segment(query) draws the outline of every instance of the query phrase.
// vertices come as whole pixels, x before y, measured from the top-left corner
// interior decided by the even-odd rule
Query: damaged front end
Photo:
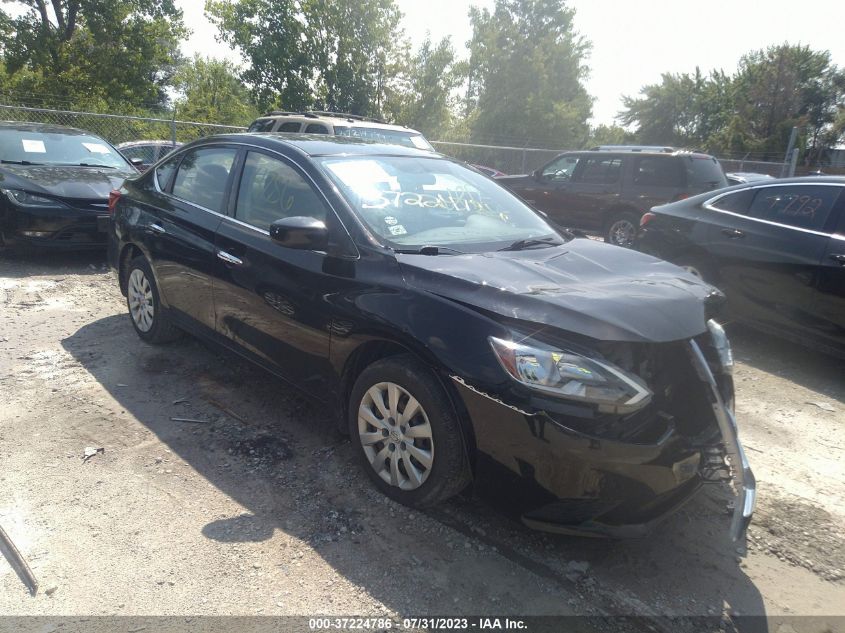
[[[458,377],[453,378],[472,421],[478,452],[476,467],[481,485],[493,486],[494,494],[518,510],[523,522],[536,529],[572,534],[623,537],[641,536],[684,503],[705,483],[731,482],[738,496],[730,536],[740,542],[753,512],[756,492],[753,475],[739,441],[733,411],[732,357],[724,333],[715,321],[708,321],[708,331],[692,339],[663,343],[602,343],[590,350],[545,337],[542,343],[516,333],[512,340],[490,339],[502,367],[514,380],[510,388],[494,393],[477,388]]]

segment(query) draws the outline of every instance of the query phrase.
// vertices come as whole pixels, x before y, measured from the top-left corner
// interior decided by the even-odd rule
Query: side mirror
[[[543,176],[542,171],[541,169],[537,169],[532,172],[532,177],[537,181],[541,181],[543,180]]]
[[[134,166],[137,168],[139,168],[144,165],[144,162],[142,158],[136,157],[135,158],[131,158],[129,162]]]
[[[324,222],[311,217],[295,216],[277,220],[270,225],[270,236],[275,242],[287,248],[303,250],[325,250],[328,244],[328,230]]]

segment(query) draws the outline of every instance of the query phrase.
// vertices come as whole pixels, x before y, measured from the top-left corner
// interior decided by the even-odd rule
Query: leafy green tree
[[[443,139],[450,134],[454,124],[454,92],[463,84],[463,64],[456,60],[455,52],[448,36],[435,44],[428,35],[417,51],[408,61],[403,73],[403,79],[393,99],[388,99],[387,108],[391,119],[419,130],[427,137],[433,139]]]
[[[468,70],[466,111],[475,117],[472,129],[472,137],[477,141],[522,145],[540,145],[550,147],[581,147],[586,141],[590,132],[586,121],[591,116],[592,101],[583,84],[589,72],[585,62],[591,45],[574,30],[574,11],[559,0],[497,0],[493,10],[470,8],[470,18],[473,29]]]
[[[118,104],[122,106],[141,107],[164,104],[167,100],[166,89],[181,60],[178,43],[187,33],[182,20],[182,13],[171,0],[54,0],[48,5],[46,0],[7,0],[25,9],[16,18],[0,10],[0,42],[7,73],[7,83],[36,92],[55,104],[71,104],[77,107],[94,104]]]
[[[590,130],[590,135],[586,146],[587,148],[604,145],[621,145],[631,143],[633,139],[633,134],[621,126],[600,124]]]
[[[258,110],[252,102],[250,92],[237,75],[238,69],[228,61],[202,57],[197,55],[193,60],[181,67],[174,78],[174,86],[180,93],[180,97],[176,99],[175,104],[179,119],[230,125],[247,125],[259,115]]]
[[[402,46],[399,25],[401,15],[393,0],[372,0],[364,3],[354,0],[208,0],[205,10],[210,20],[217,26],[222,40],[241,52],[250,63],[242,75],[253,91],[257,101],[262,107],[277,106],[292,110],[314,108],[336,110],[365,115],[380,115]]]

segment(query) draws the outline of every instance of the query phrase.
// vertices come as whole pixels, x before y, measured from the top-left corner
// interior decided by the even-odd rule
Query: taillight
[[[643,227],[656,218],[655,213],[647,212],[641,216],[640,223],[640,227]]]
[[[118,190],[113,190],[109,192],[108,207],[108,211],[110,215],[113,215],[115,211],[116,205],[119,200],[121,196],[121,192]]]

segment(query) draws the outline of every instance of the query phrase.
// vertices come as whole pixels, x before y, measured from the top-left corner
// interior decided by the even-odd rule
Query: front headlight
[[[21,190],[7,189],[1,189],[6,196],[14,205],[22,207],[55,208],[64,208],[68,206],[58,200],[29,193]]]
[[[719,358],[720,364],[724,372],[731,375],[733,372],[734,363],[731,346],[724,330],[721,325],[711,318],[706,323]]]
[[[510,376],[520,383],[533,389],[566,399],[598,405],[599,411],[607,413],[628,413],[638,410],[650,402],[652,393],[641,379],[604,360],[588,357],[571,351],[551,348],[532,340],[530,345],[489,337],[490,343],[500,363]]]

